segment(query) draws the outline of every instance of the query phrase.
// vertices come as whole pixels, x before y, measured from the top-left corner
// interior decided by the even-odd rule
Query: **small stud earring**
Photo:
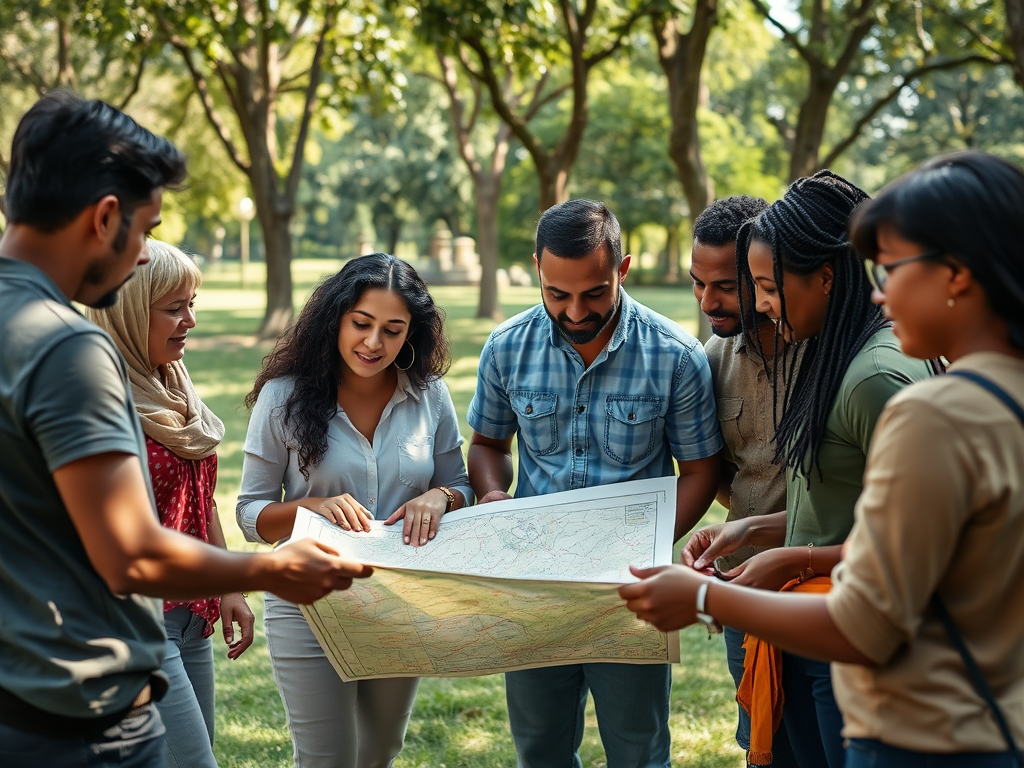
[[[947,301],[947,306],[951,308],[955,306],[955,301],[951,296]]]

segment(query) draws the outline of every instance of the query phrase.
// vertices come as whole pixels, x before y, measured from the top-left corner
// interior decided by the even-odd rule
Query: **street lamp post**
[[[248,197],[243,197],[239,202],[237,208],[237,213],[241,224],[240,277],[240,284],[243,289],[246,285],[246,270],[249,260],[249,227],[250,221],[255,217],[255,206],[253,200]]]

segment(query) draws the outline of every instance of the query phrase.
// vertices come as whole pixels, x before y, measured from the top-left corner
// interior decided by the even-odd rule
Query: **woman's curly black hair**
[[[380,289],[395,292],[403,298],[411,316],[407,341],[415,351],[415,359],[405,372],[413,386],[426,389],[429,382],[444,375],[451,365],[450,345],[444,330],[444,313],[434,302],[425,283],[409,264],[389,254],[374,253],[351,260],[335,275],[325,278],[313,291],[295,322],[265,359],[262,368],[244,401],[247,408],[252,408],[264,386],[275,378],[292,377],[294,386],[284,406],[284,422],[295,437],[300,472],[308,479],[310,469],[317,467],[326,453],[328,423],[337,410],[337,389],[342,377],[343,366],[338,341],[341,318],[356,305],[367,290]]]
[[[781,416],[776,415],[775,464],[783,464],[809,480],[817,464],[828,420],[846,370],[865,343],[887,323],[880,307],[871,303],[871,289],[862,263],[855,253],[848,238],[849,219],[859,205],[870,198],[866,193],[845,179],[827,170],[793,181],[784,196],[764,210],[756,219],[743,225],[737,239],[737,271],[740,281],[749,287],[748,297],[754,297],[754,286],[747,259],[750,243],[755,240],[768,246],[772,251],[774,279],[780,294],[781,310],[780,326],[787,323],[783,271],[801,275],[809,274],[827,264],[833,268],[833,283],[821,333],[801,343],[802,357],[793,382],[787,388]],[[749,310],[743,306],[745,291],[740,291],[740,315],[746,332],[760,344],[759,336],[747,327]],[[772,374],[778,391],[780,371],[784,381],[794,374],[783,365],[775,365]]]

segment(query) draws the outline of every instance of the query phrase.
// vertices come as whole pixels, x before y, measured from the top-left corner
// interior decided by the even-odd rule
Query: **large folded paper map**
[[[329,659],[345,681],[394,676],[470,676],[533,667],[585,662],[665,663],[680,660],[677,633],[663,634],[633,617],[615,591],[620,584],[636,580],[627,568],[670,563],[675,514],[675,478],[667,477],[486,504],[446,514],[435,539],[421,548],[403,544],[401,523],[388,527],[376,522],[369,533],[346,532],[319,515],[300,508],[291,539],[314,537],[349,557],[375,565],[374,575],[301,609]]]

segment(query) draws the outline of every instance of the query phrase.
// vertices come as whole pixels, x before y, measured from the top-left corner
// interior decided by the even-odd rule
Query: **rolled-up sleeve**
[[[948,567],[971,507],[970,471],[966,469],[973,460],[960,442],[948,439],[954,428],[942,412],[923,400],[897,396],[887,407],[877,425],[869,451],[863,491],[855,508],[855,521],[841,566],[834,571],[834,587],[827,599],[828,612],[840,631],[858,650],[881,665],[916,635],[927,605]]]
[[[501,378],[497,363],[494,337],[492,336],[486,343],[482,351],[478,368],[477,386],[467,414],[467,421],[474,430],[483,436],[494,439],[502,439],[513,436],[518,428],[518,421]]]
[[[682,355],[674,373],[670,406],[666,416],[666,427],[673,457],[679,461],[688,461],[706,458],[715,454],[723,447],[710,368],[705,350],[695,341]]]
[[[282,500],[284,480],[290,457],[290,452],[283,433],[283,401],[282,382],[275,380],[267,383],[258,398],[251,415],[245,440],[240,494],[236,506],[236,521],[247,541],[267,543],[257,532],[256,525],[260,513],[268,505]]]

